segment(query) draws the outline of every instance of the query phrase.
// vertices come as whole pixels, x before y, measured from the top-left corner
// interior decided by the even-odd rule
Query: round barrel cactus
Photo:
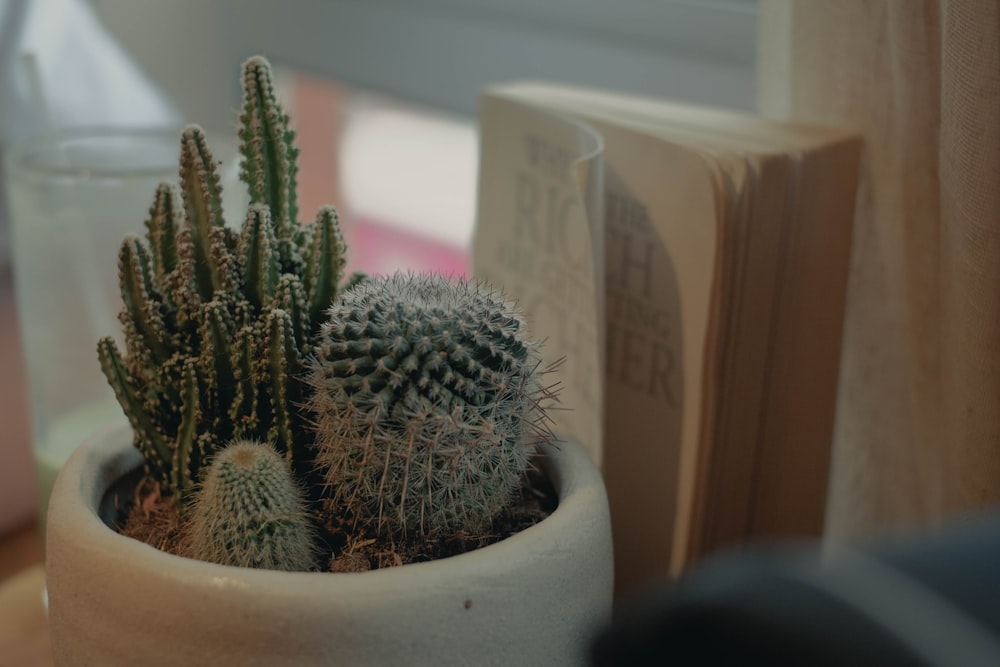
[[[315,559],[314,533],[305,504],[304,496],[284,459],[269,446],[251,441],[240,441],[220,450],[208,467],[203,483],[194,496],[189,527],[190,555],[200,560],[235,566],[291,571],[312,570]]]
[[[376,276],[342,292],[329,310],[312,363],[309,380],[316,435],[316,462],[324,472],[334,508],[388,536],[440,534],[481,530],[508,504],[540,442],[552,438],[544,408],[554,394],[541,381],[539,345],[528,337],[522,316],[513,304],[483,284],[438,276]]]

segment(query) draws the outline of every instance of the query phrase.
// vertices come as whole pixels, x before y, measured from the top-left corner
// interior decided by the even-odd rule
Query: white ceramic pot
[[[449,558],[362,573],[290,573],[227,567],[170,555],[112,531],[102,520],[102,500],[113,483],[142,464],[128,431],[119,430],[87,442],[69,459],[54,488],[48,515],[46,567],[53,652],[57,665],[518,665],[582,665],[593,631],[609,619],[612,601],[612,549],[608,508],[602,478],[580,446],[567,442],[547,451],[545,470],[560,496],[558,508],[545,520],[497,544]]]

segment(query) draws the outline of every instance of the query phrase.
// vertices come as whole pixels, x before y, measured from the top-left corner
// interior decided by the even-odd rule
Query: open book
[[[847,132],[772,123],[750,115],[549,85],[517,84],[486,90],[480,105],[481,152],[478,222],[474,245],[474,271],[522,303],[535,334],[547,339],[547,354],[567,357],[561,372],[563,410],[556,413],[557,429],[582,441],[604,472],[611,506],[619,593],[680,569],[702,554],[757,537],[820,535],[824,515],[851,231],[860,153],[860,140]]]

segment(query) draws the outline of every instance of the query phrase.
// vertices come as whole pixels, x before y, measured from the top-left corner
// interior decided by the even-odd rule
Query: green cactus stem
[[[539,444],[552,438],[545,408],[555,397],[552,389],[542,384],[538,345],[527,336],[522,317],[511,304],[483,284],[432,276],[407,276],[373,277],[343,292],[330,309],[309,375],[316,434],[316,464],[324,471],[334,506],[347,511],[354,520],[388,536],[442,534],[483,529],[509,502]]]
[[[118,259],[123,308],[120,315],[126,342],[124,354],[108,336],[97,344],[101,366],[135,432],[135,443],[144,456],[149,473],[165,493],[186,501],[202,476],[202,469],[230,439],[268,440],[297,469],[309,469],[311,436],[302,410],[303,386],[300,379],[327,306],[336,298],[344,270],[344,244],[335,210],[321,207],[315,222],[303,226],[296,218],[294,133],[274,95],[270,69],[264,58],[253,57],[243,65],[243,107],[240,119],[241,176],[250,189],[251,203],[239,232],[226,226],[216,163],[201,127],[189,126],[180,136],[180,189],[164,183],[157,189],[146,225],[146,241],[132,235],[123,241]]]
[[[314,568],[316,557],[314,532],[306,509],[303,494],[285,461],[267,445],[243,440],[232,444],[218,452],[209,466],[191,507],[188,536],[190,556],[200,560],[234,566],[289,571],[306,571]]]

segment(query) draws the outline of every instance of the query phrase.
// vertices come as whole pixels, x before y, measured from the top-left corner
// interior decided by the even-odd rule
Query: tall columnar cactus
[[[216,451],[230,440],[250,438],[271,442],[295,466],[306,465],[310,435],[300,412],[304,389],[299,379],[325,311],[337,293],[344,267],[344,246],[335,209],[323,206],[313,223],[303,226],[297,220],[294,134],[276,99],[267,62],[256,56],[243,65],[243,107],[240,119],[241,177],[249,187],[251,203],[239,234],[224,225],[219,178],[202,129],[192,125],[181,136],[180,176],[181,199],[169,183],[159,186],[147,223],[146,243],[136,237],[125,238],[118,256],[126,348],[124,357],[110,337],[97,344],[102,368],[130,421],[150,473],[164,491],[185,499]]]
[[[317,464],[324,470],[335,507],[346,509],[356,520],[390,536],[481,530],[510,501],[538,444],[551,437],[544,408],[553,393],[540,382],[538,346],[527,337],[521,316],[510,303],[481,284],[435,276],[396,276],[375,278],[343,292],[330,309],[309,375],[316,432]]]
[[[214,457],[195,496],[190,510],[189,541],[190,555],[196,559],[228,565],[289,571],[304,571],[314,568],[315,555],[314,532],[306,510],[303,494],[289,468],[278,454],[268,446],[250,441],[243,441],[229,445]]]

